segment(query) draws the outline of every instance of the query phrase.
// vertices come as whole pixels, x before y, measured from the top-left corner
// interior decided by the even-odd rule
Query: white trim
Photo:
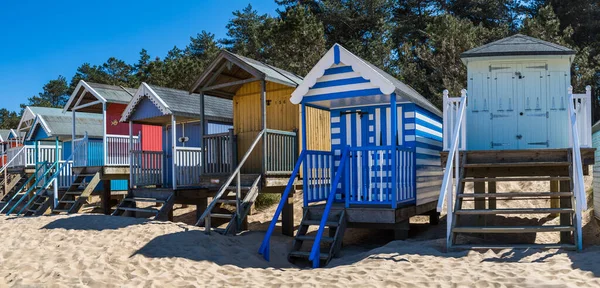
[[[311,70],[300,85],[294,91],[290,100],[293,104],[299,104],[309,91],[311,87],[317,83],[318,79],[324,76],[325,70],[334,65],[336,48],[339,49],[339,58],[340,62],[350,66],[352,66],[353,71],[359,73],[364,78],[370,81],[371,85],[377,87],[386,95],[392,94],[395,90],[394,84],[384,77],[361,59],[347,50],[343,47],[336,43],[319,61]]]
[[[139,102],[145,97],[152,101],[159,110],[164,115],[172,114],[168,106],[158,95],[147,83],[143,82],[137,90],[132,99],[125,109],[119,122],[128,122],[131,115],[133,111]]]
[[[68,111],[71,104],[77,95],[79,91],[83,86],[84,90],[81,95],[82,97],[86,90],[88,91],[99,100],[105,103],[106,103],[107,100],[102,96],[93,88],[87,83],[83,80],[80,80],[78,84],[71,95],[67,103],[63,109],[63,113],[65,113]]]
[[[436,121],[431,118],[430,118],[425,115],[418,113],[416,115],[416,119],[422,120],[428,123],[437,127],[442,128],[442,124],[440,122]]]
[[[368,82],[363,83],[350,84],[339,86],[334,86],[321,88],[311,89],[305,95],[306,97],[311,96],[326,94],[344,92],[352,91],[367,90],[377,88],[379,88]]]

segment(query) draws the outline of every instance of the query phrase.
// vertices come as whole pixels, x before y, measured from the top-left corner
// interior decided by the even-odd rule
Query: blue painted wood
[[[336,45],[334,47],[334,64],[340,64],[340,52],[339,47],[340,46]]]
[[[395,146],[397,145],[397,110],[396,95],[392,93],[391,102],[391,125],[392,145]],[[397,180],[398,169],[394,169],[397,165],[398,158],[396,155],[392,155],[392,171],[391,180],[392,178],[391,184],[392,190],[396,190],[399,187],[397,186],[398,178]],[[397,208],[397,193],[394,191],[392,191],[392,195],[391,199],[392,203],[392,208],[395,209]],[[395,148],[393,153],[398,153]],[[401,158],[401,161],[406,159]]]
[[[149,98],[145,97],[136,105],[135,109],[131,115],[130,118],[132,121],[148,119],[157,117],[164,116],[163,114]]]
[[[381,95],[383,94],[379,88],[373,88],[371,89],[354,90],[352,91],[338,92],[322,94],[306,97],[304,101],[309,102],[313,102],[326,100],[330,100],[348,98],[356,97],[371,96]]]
[[[344,73],[353,72],[352,67],[350,66],[344,66],[340,67],[335,67],[329,68],[325,70],[324,75],[331,75]]]
[[[369,83],[370,81],[361,77],[353,77],[355,78],[350,78],[335,80],[320,82],[318,82],[310,88],[312,89],[325,88],[330,87],[341,86],[355,84],[365,83]]]
[[[301,146],[302,152],[307,151],[307,143],[306,122],[306,105],[305,103],[301,103],[302,125],[303,129],[302,129]],[[307,193],[304,193],[303,198],[304,198],[303,205],[305,208],[308,204],[308,198]],[[308,187],[308,179],[305,177],[303,177],[303,187]],[[308,171],[306,165],[304,165],[303,168],[303,175],[307,175]]]

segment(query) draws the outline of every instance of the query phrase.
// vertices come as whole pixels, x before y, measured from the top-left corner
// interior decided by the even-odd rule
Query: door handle
[[[516,137],[518,140],[522,139],[522,135],[516,135]]]

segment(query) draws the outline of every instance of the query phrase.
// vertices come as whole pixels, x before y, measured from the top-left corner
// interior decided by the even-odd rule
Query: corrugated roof
[[[148,84],[149,87],[164,101],[171,113],[177,116],[181,116],[199,118],[201,117],[199,94],[190,94],[186,91],[162,87]],[[208,120],[232,122],[233,120],[233,106],[231,100],[205,95],[205,115]]]
[[[34,106],[28,106],[32,112],[36,115],[64,115],[64,114],[61,108],[40,107]]]
[[[132,98],[136,91],[137,90],[129,88],[118,86],[110,85],[95,83],[85,82],[90,86],[110,103],[116,103],[127,104]]]
[[[521,34],[515,34],[515,35],[466,51],[461,54],[461,58],[483,57],[490,56],[506,56],[529,55],[574,55],[575,51],[569,48],[553,43]]]
[[[103,117],[101,114],[89,113],[76,113],[76,124],[77,136],[83,136],[87,132],[89,137],[103,137]],[[72,136],[72,114],[70,113],[59,115],[39,115],[39,116],[50,131],[45,131],[52,137],[68,137]],[[36,126],[41,124],[37,121],[36,121]]]

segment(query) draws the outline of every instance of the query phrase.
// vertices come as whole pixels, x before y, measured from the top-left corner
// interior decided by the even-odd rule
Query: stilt
[[[487,193],[497,193],[497,186],[495,181],[490,181],[486,182],[488,183]],[[495,209],[497,208],[497,204],[495,196],[491,198],[488,198],[488,209]],[[488,180],[492,180],[495,178],[493,177],[488,177]]]
[[[196,219],[199,219],[201,216],[205,211],[208,205],[208,199],[206,198],[203,198],[199,199],[196,205]]]
[[[572,215],[563,213],[560,213],[560,226],[572,226]],[[560,232],[560,239],[562,244],[573,244],[572,232]],[[571,197],[567,197],[563,196],[564,197],[560,197],[560,208],[572,208],[572,203]],[[570,181],[560,181],[560,192],[570,192],[571,190]]]
[[[487,192],[485,191],[486,187],[485,182],[475,182],[474,185],[474,193],[477,194],[481,194],[481,193],[485,194]],[[486,209],[486,199],[484,198],[476,198],[474,202],[475,202],[475,209],[478,210],[482,210]],[[485,216],[479,215],[478,214],[477,221],[477,226],[483,226],[485,221]]]
[[[168,221],[173,222],[173,209],[170,209],[168,213]]]
[[[552,197],[550,202],[551,206],[551,208],[560,208],[560,197]],[[559,181],[550,181],[550,192],[559,192]],[[553,217],[556,217],[560,215],[557,213],[555,213],[550,215]]]
[[[435,210],[433,210],[429,212],[429,221],[431,225],[438,225],[439,223],[440,213]]]
[[[409,234],[409,220],[406,220],[402,222],[396,224],[397,227],[393,230],[394,232],[394,240],[405,240],[408,238]]]
[[[103,189],[101,199],[102,208],[103,214],[108,215],[112,214],[111,213],[111,203],[110,205],[111,197],[111,181],[109,180],[103,180]]]
[[[294,198],[293,193],[290,193],[290,197],[284,202],[284,204],[281,215],[282,223],[282,234],[288,236],[294,236]]]

